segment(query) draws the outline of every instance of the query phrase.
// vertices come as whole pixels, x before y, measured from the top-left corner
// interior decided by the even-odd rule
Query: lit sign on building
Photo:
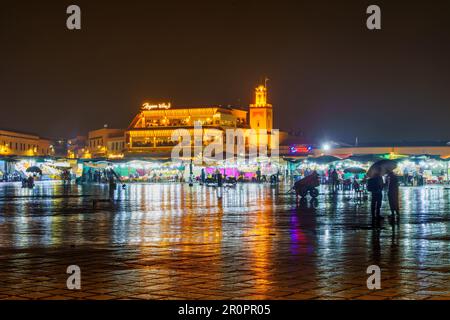
[[[162,103],[154,105],[151,104],[147,102],[142,105],[142,109],[148,110],[159,109],[169,109],[171,108],[171,104],[169,103]]]
[[[311,152],[313,148],[309,145],[294,145],[289,147],[289,152],[293,154],[307,154]]]

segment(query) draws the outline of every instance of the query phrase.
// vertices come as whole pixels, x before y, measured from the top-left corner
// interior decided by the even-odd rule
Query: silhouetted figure
[[[109,179],[109,197],[110,199],[114,199],[114,193],[116,189],[116,185],[117,186],[113,176],[110,176]]]
[[[356,177],[355,175],[352,185],[352,186],[358,200],[360,200],[362,199],[363,191],[361,190],[361,186]]]
[[[389,204],[392,216],[393,218],[395,213],[398,217],[399,215],[399,181],[397,175],[395,175],[391,170],[388,175],[388,194]]]
[[[205,184],[206,180],[206,175],[205,170],[203,167],[201,170],[201,183],[202,185]]]
[[[218,187],[222,187],[223,183],[223,179],[222,175],[220,171],[218,171],[217,174],[217,181]]]
[[[372,218],[376,218],[378,219],[382,218],[380,214],[381,207],[382,203],[383,179],[381,176],[380,176],[377,176],[373,177],[368,180],[367,187],[368,191],[372,193],[371,200],[371,210]]]
[[[29,176],[27,180],[27,184],[28,188],[32,189],[32,187],[33,189],[35,185],[34,184],[34,178],[33,176]]]
[[[336,169],[334,169],[331,174],[332,192],[335,193],[337,192],[338,188],[339,180],[339,176]]]
[[[258,167],[256,171],[257,181],[258,183],[261,182],[261,171],[259,167]]]

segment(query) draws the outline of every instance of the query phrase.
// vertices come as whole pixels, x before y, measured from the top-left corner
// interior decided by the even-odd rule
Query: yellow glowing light
[[[107,156],[109,157],[107,158],[112,159],[119,159],[124,158],[124,154],[111,154]]]
[[[266,88],[262,85],[261,85],[256,88],[256,98],[255,105],[258,106],[265,106],[267,102],[267,92]]]
[[[170,109],[171,107],[171,103],[165,103],[155,104],[151,104],[147,102],[142,105],[142,109],[148,110],[159,109]]]
[[[92,157],[92,156],[90,152],[88,151],[90,150],[86,150],[82,155],[82,158],[87,159],[93,158]]]
[[[271,107],[271,105],[267,103],[267,89],[265,85],[259,85],[255,90],[255,103],[250,106],[255,107]]]

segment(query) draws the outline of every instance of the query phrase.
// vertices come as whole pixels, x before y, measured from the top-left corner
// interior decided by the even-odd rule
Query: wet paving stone
[[[401,221],[392,224],[387,217],[379,226],[373,225],[369,212],[369,203],[355,201],[351,193],[332,195],[323,186],[318,201],[299,202],[287,193],[290,183],[278,186],[247,184],[224,190],[222,199],[218,197],[215,188],[174,184],[132,184],[116,192],[113,206],[92,207],[92,200],[106,198],[109,190],[104,185],[64,186],[55,182],[38,183],[34,190],[23,189],[17,184],[0,184],[0,299],[216,299],[331,299],[370,299],[450,299],[450,189],[440,186],[401,188]],[[66,286],[68,265],[78,265],[81,269],[81,290],[69,290]],[[381,290],[369,290],[366,285],[368,265],[378,265],[381,269]],[[387,202],[383,204],[383,213],[388,214]]]

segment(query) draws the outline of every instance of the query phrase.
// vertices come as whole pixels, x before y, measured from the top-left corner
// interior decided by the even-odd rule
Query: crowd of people
[[[35,176],[31,175],[27,176],[29,177],[24,177],[21,182],[22,182],[22,188],[26,188],[33,189],[35,185]]]
[[[194,179],[202,185],[207,184],[215,184],[221,186],[223,183],[232,184],[247,182],[260,183],[266,183],[277,184],[280,180],[280,175],[278,171],[276,174],[270,175],[263,175],[260,168],[257,168],[255,175],[250,181],[245,178],[243,173],[241,173],[237,176],[232,175],[227,177],[226,173],[218,169],[208,175],[203,167],[198,176]]]
[[[391,218],[395,219],[399,219],[399,191],[400,179],[392,170],[383,175],[379,174],[369,178],[365,173],[363,174],[354,173],[352,176],[348,175],[344,177],[341,172],[334,168],[330,168],[326,173],[319,175],[317,171],[311,170],[304,172],[305,178],[314,175],[316,175],[321,184],[328,185],[331,193],[335,194],[339,191],[352,191],[356,195],[357,199],[362,199],[364,194],[371,192],[371,213],[374,220],[379,220],[383,219],[381,212],[381,207],[383,199],[383,193],[386,189],[388,198],[389,205],[391,212]]]

